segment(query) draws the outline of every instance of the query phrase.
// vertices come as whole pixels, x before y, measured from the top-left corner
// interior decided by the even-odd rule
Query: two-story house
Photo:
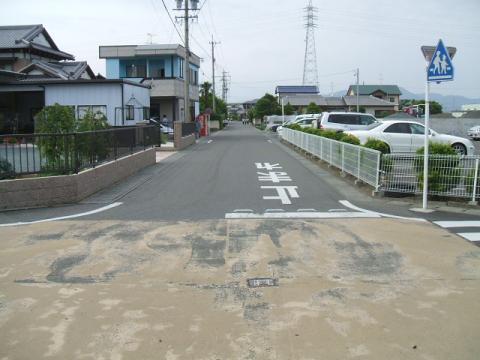
[[[394,104],[394,110],[399,111],[400,97],[402,94],[398,86],[396,85],[358,85],[358,92],[360,96],[372,96],[386,101],[390,103]],[[357,85],[350,85],[350,86],[347,92],[347,96],[356,96]]]
[[[13,26],[0,26],[0,133],[29,133],[35,131],[35,116],[43,107],[57,103],[71,107],[76,117],[81,119],[88,109],[105,115],[110,124],[118,126],[133,125],[149,117],[150,95],[148,85],[122,79],[108,80],[97,78],[86,61],[74,61],[74,56],[59,49],[43,25],[15,25]]]
[[[128,79],[150,86],[150,111],[152,117],[161,117],[165,114],[170,121],[184,121],[184,77],[189,75],[190,83],[190,112],[192,119],[199,114],[199,78],[200,58],[191,52],[188,71],[185,71],[185,48],[177,44],[153,44],[149,45],[99,46],[99,57],[106,60],[106,78],[111,79]]]

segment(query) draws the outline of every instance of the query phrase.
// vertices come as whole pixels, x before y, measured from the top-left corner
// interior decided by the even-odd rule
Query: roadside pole
[[[423,203],[422,207],[425,211],[428,207],[428,174],[429,144],[429,118],[430,114],[429,103],[430,83],[427,78],[425,89],[425,123],[424,146],[424,155],[423,190]],[[428,70],[429,63],[427,63],[427,72]]]
[[[425,97],[425,112],[424,155],[423,188],[423,199],[422,210],[428,213],[428,189],[429,159],[429,148],[430,126],[429,122],[430,114],[430,108],[429,104],[430,100],[430,83],[435,82],[438,84],[444,81],[452,81],[454,78],[454,69],[452,59],[456,52],[456,48],[448,47],[447,49],[444,45],[442,40],[440,39],[436,47],[430,46],[422,46],[421,50],[426,61],[426,74]]]
[[[282,96],[281,100],[282,112],[282,126],[285,122],[285,118],[284,105],[284,100]]]

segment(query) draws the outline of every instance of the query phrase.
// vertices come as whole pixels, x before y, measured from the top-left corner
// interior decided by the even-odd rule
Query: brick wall
[[[44,207],[77,202],[127,177],[148,166],[156,164],[156,150],[153,148],[120,159],[109,163],[103,164],[95,168],[86,170],[78,174],[70,175],[35,178],[7,180],[0,181],[0,210],[40,207]]]

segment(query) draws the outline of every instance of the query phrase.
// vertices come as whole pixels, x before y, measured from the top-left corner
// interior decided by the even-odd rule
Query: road
[[[457,234],[477,234],[478,216],[440,212],[419,215],[400,203],[374,198],[279,143],[275,137],[237,123],[183,152],[178,153],[133,177],[78,204],[64,207],[7,212],[0,214],[2,248],[0,252],[0,359],[46,358],[51,359],[336,359],[359,358],[476,359],[480,350],[476,335],[480,329],[480,249]]]

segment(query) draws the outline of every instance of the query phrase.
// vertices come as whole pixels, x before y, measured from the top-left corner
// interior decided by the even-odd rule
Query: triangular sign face
[[[436,82],[447,81],[453,80],[454,76],[454,69],[452,61],[446,48],[441,40],[440,40],[433,55],[427,71],[427,77],[428,81]]]

